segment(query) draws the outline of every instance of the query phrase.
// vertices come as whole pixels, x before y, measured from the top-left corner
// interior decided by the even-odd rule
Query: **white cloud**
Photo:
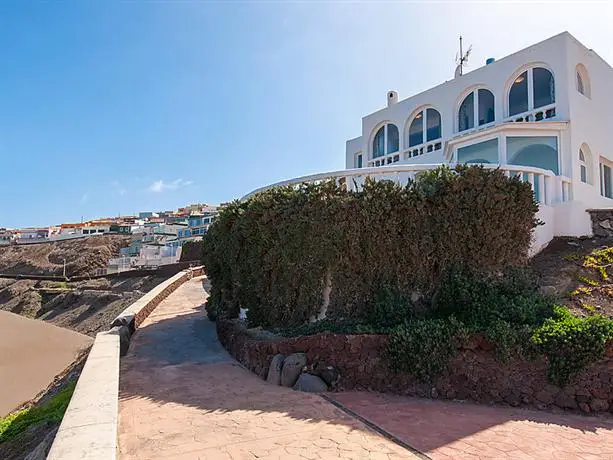
[[[89,193],[84,193],[81,198],[79,202],[79,203],[83,204],[87,202],[89,197],[88,194]]]
[[[193,184],[193,181],[188,180],[184,180],[180,178],[170,182],[165,182],[162,179],[154,181],[148,188],[147,190],[151,192],[158,193],[162,192],[166,190],[176,190],[180,188],[186,187]]]
[[[122,185],[119,181],[113,181],[110,185],[114,188],[115,192],[121,196],[125,195],[127,191]]]

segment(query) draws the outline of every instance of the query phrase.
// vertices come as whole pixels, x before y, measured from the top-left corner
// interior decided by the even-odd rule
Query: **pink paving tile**
[[[551,413],[500,407],[490,407],[464,403],[427,400],[415,398],[360,392],[345,392],[330,395],[334,400],[435,459],[497,458],[502,459],[553,459],[557,460],[587,458],[613,459],[613,417],[589,417],[573,414]]]

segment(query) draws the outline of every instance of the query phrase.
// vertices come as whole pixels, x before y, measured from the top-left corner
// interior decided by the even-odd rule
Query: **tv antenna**
[[[472,50],[472,45],[467,49],[466,53],[463,53],[462,40],[462,35],[459,38],[459,54],[456,54],[456,58],[455,60],[457,66],[455,72],[455,77],[463,75],[463,66],[467,65],[469,56]]]

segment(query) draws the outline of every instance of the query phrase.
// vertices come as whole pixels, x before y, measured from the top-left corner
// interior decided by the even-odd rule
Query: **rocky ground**
[[[613,318],[613,283],[610,279],[613,274],[613,238],[594,237],[592,238],[555,238],[548,247],[532,259],[530,263],[530,268],[537,277],[542,292],[557,298],[559,303],[566,306],[576,315],[585,316],[597,313]]]
[[[0,274],[21,274],[62,276],[64,263],[66,259],[66,276],[85,276],[92,275],[98,268],[105,268],[109,259],[117,256],[120,248],[128,246],[130,240],[130,236],[110,235],[102,235],[93,237],[46,243],[20,245],[0,246]]]
[[[0,309],[32,318],[40,319],[93,337],[97,332],[108,329],[113,319],[128,306],[166,278],[150,274],[150,276],[102,278],[78,282],[58,282],[26,280],[0,279]]]

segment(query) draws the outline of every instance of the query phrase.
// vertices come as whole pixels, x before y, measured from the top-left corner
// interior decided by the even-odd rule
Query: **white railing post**
[[[539,202],[543,203],[544,204],[548,204],[547,201],[547,193],[545,187],[546,176],[543,174],[539,174],[538,177],[539,198]]]

